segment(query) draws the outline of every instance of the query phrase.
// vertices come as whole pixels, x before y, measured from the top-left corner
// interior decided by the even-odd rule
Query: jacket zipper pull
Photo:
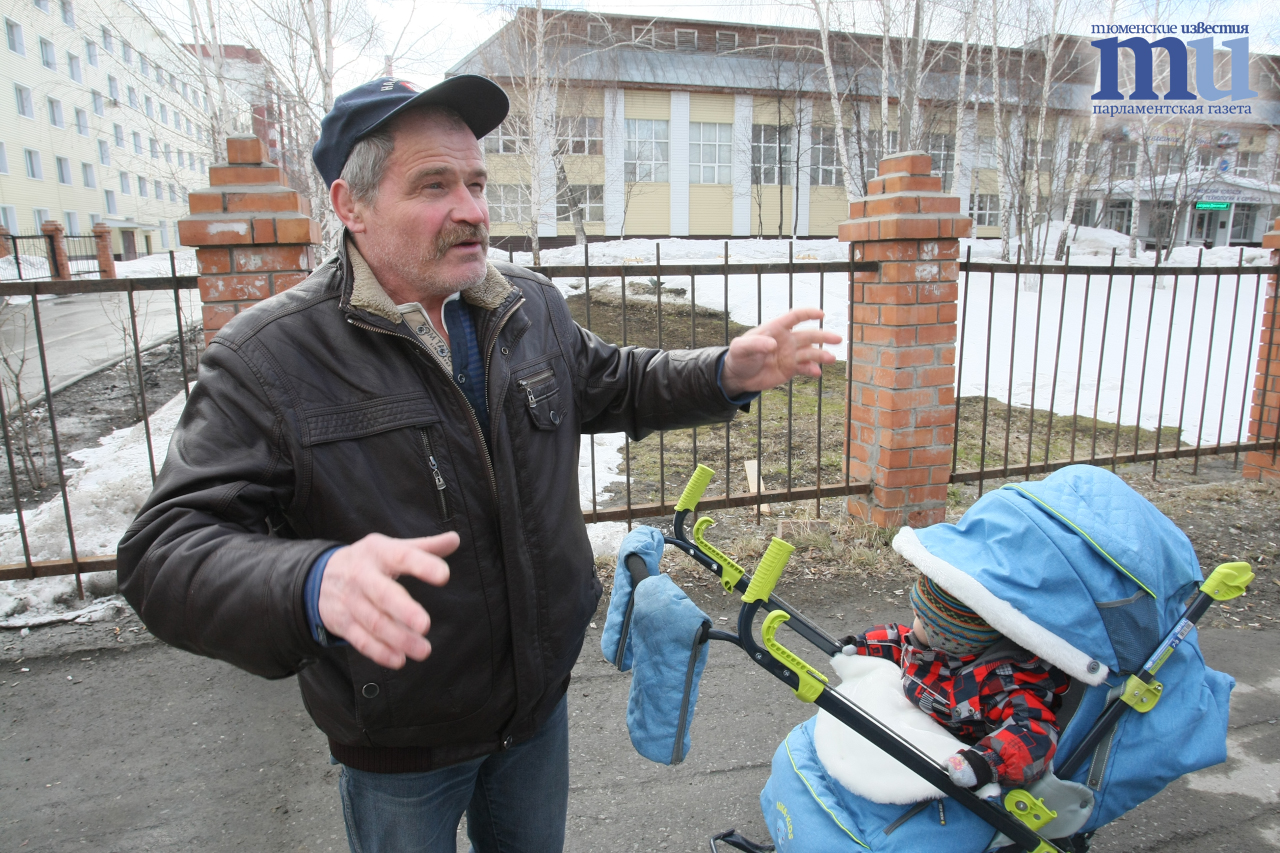
[[[427,457],[435,482],[437,490],[441,492],[445,492],[446,485],[439,468],[438,464],[433,455]]]
[[[538,403],[530,387],[525,388],[528,400],[528,404],[530,408],[535,408]]]

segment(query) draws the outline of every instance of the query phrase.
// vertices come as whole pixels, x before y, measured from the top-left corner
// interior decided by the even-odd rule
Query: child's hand
[[[974,770],[961,754],[957,753],[949,757],[944,764],[950,778],[958,786],[969,789],[977,786],[977,779]]]

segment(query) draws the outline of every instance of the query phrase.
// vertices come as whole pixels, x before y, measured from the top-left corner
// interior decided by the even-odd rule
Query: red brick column
[[[1260,333],[1249,428],[1249,441],[1276,442],[1280,425],[1280,308],[1277,304],[1277,282],[1274,274],[1268,277],[1267,290]],[[1267,481],[1280,480],[1280,453],[1273,447],[1260,451],[1253,451],[1246,454],[1242,471],[1244,478]],[[1271,260],[1273,264],[1280,262],[1280,218],[1273,223],[1273,230],[1264,235],[1262,246],[1272,249]]]
[[[918,150],[883,159],[863,201],[851,203],[850,220],[839,226],[839,239],[854,242],[855,260],[880,261],[880,272],[855,274],[850,321],[851,358],[848,366],[851,382],[850,419],[846,463],[853,479],[871,482],[872,494],[848,499],[849,512],[883,527],[906,525],[920,527],[944,521],[954,434],[954,390],[959,238],[970,234],[971,220],[960,214],[960,198],[941,192],[941,178],[930,176],[931,158]]]
[[[311,219],[308,202],[285,184],[282,169],[270,163],[266,146],[255,136],[228,137],[228,162],[209,168],[210,187],[189,193],[190,215],[178,221],[180,244],[196,248],[206,344],[237,313],[304,280],[315,265],[314,248],[321,240],[319,224]]]
[[[71,278],[71,273],[64,235],[64,230],[61,224],[55,221],[49,220],[42,223],[41,231],[52,243],[51,278],[65,280]]]
[[[105,279],[112,279],[117,278],[114,258],[111,249],[111,228],[102,222],[94,225],[92,230],[95,242],[97,261],[100,278]]]

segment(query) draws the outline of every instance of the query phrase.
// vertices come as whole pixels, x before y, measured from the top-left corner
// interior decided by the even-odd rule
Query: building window
[[[42,64],[48,69],[56,71],[56,51],[53,43],[43,38],[39,38],[39,45]]]
[[[1261,158],[1261,152],[1237,151],[1235,174],[1241,177],[1253,179],[1257,179],[1259,175],[1259,169]],[[1245,205],[1237,205],[1236,210],[1237,218],[1241,208]],[[1247,240],[1251,238],[1239,238]],[[1233,235],[1232,239],[1236,239]]]
[[[602,119],[594,117],[573,117],[565,120],[562,131],[565,135],[559,140],[560,154],[570,154],[599,155],[603,153],[603,142]]]
[[[114,53],[114,40],[113,35],[109,29],[104,25],[101,29],[102,44],[105,51],[109,53]]]
[[[92,163],[82,163],[82,178],[85,188],[96,189],[96,171]]]
[[[716,52],[729,52],[737,49],[738,37],[736,32],[728,31],[716,31]]]
[[[675,29],[675,45],[677,50],[693,51],[697,49],[697,40],[698,34],[697,30],[691,29]]]
[[[993,227],[999,225],[999,196],[995,194],[970,195],[970,216],[973,220],[975,226],[988,226]]]
[[[16,207],[7,205],[5,206],[0,206],[0,225],[2,225],[11,233],[16,233],[18,229],[16,213]]]
[[[151,72],[151,66],[145,55],[139,52],[139,64],[141,75],[145,78],[149,77]]]
[[[1254,234],[1259,205],[1250,203],[1235,203],[1234,208],[1230,233],[1230,241],[1253,242]]]
[[[143,155],[143,148],[141,134],[135,130],[132,134],[133,149],[135,154]]]
[[[98,47],[96,43],[87,39],[84,42],[86,60],[91,67],[98,67],[99,62],[98,57]]]
[[[119,87],[118,80],[113,76],[108,75],[108,94],[114,105],[119,103]]]
[[[490,153],[516,153],[522,150],[527,143],[528,139],[523,118],[519,116],[509,116],[500,126],[485,137],[485,152]]]
[[[78,213],[74,211],[64,211],[64,219],[66,223],[66,232],[68,236],[79,236],[80,234]]]
[[[97,142],[98,147],[99,161],[100,164],[106,166],[110,165],[110,152],[108,144],[106,140],[100,139]]]
[[[30,118],[34,118],[34,112],[30,88],[15,84],[15,95],[18,114],[24,117]]]
[[[773,46],[777,45],[777,37],[774,35],[757,35],[756,40],[756,47]]]
[[[145,113],[148,118],[154,117],[152,98],[148,95],[144,96],[145,104]]]
[[[170,144],[166,142],[163,147],[164,157],[166,163],[172,163],[172,150]]]
[[[166,125],[168,124],[168,110],[166,105],[162,102],[160,102],[159,107],[160,123]]]
[[[108,189],[104,191],[105,206],[107,214],[112,215],[118,214],[116,200],[114,191]]]
[[[864,176],[867,181],[873,180],[878,174],[878,166],[881,159],[896,152],[898,148],[898,130],[883,131],[883,138],[881,131],[871,130],[865,135],[866,145],[866,159],[864,163]]]
[[[775,185],[780,182],[784,185],[790,185],[792,181],[792,157],[791,144],[792,126],[760,125],[752,126],[752,183],[759,185]]]
[[[93,112],[99,116],[104,116],[105,112],[105,102],[102,94],[95,90],[91,90],[91,99]]]
[[[139,101],[136,89],[132,86],[127,86],[128,100],[128,104],[131,108],[138,109],[139,107]]]
[[[603,188],[602,184],[570,185],[568,196],[557,199],[557,220],[562,221],[571,221],[571,202],[576,199],[581,213],[583,222],[604,222]]]
[[[981,136],[979,139],[977,163],[977,168],[984,169],[998,169],[998,162],[996,148],[996,137],[992,136]]]
[[[31,149],[24,149],[24,157],[27,177],[32,179],[39,180],[43,179],[42,167],[40,155],[38,151]]]
[[[669,157],[668,142],[668,120],[626,119],[625,123],[624,180],[628,182],[667,182]]]
[[[715,184],[731,184],[732,142],[732,124],[725,124],[691,122],[689,126],[690,152],[689,157],[690,183]]]
[[[49,12],[49,5],[48,0],[34,0],[34,5],[41,11],[47,13]]]
[[[7,42],[9,50],[20,55],[25,55],[25,46],[23,36],[23,31],[21,25],[7,18],[6,17],[5,23]]]
[[[610,39],[610,28],[608,24],[604,23],[589,23],[587,29],[588,41],[593,44],[602,44],[607,43]]]
[[[89,133],[88,118],[88,113],[81,108],[75,108],[75,120],[77,133],[86,137]]]
[[[137,176],[138,195],[143,198],[148,197],[148,182],[142,175]]]
[[[55,156],[55,167],[58,183],[68,185],[72,184],[72,177],[70,165],[68,158]]]
[[[125,144],[123,127],[119,124],[113,124],[113,137],[116,146],[123,148]]]
[[[954,166],[954,137],[950,134],[932,133],[926,135],[925,146],[931,158],[931,174],[942,178],[944,191],[949,188]],[[1042,169],[1051,168],[1052,154],[1051,143],[1044,143],[1049,146],[1050,162],[1049,166],[1042,166]]]
[[[156,65],[154,68],[154,74],[156,83],[162,87],[164,84],[164,72],[160,66]]]
[[[37,231],[41,231],[43,223],[51,220],[48,209],[42,208],[35,208],[33,211],[33,219],[34,219]]]
[[[632,41],[638,44],[646,45],[651,47],[654,46],[654,27],[650,25],[643,26],[632,26]]]
[[[843,173],[840,167],[836,131],[835,127],[814,125],[811,130],[810,186],[837,186],[843,184]]]
[[[68,74],[76,83],[83,83],[83,79],[80,61],[77,56],[68,52],[67,57]]]
[[[74,27],[75,25],[74,6],[72,0],[61,0],[61,16],[64,23],[69,26]]]
[[[60,128],[64,127],[62,108],[61,102],[53,98],[48,98],[47,102],[48,116],[50,124],[56,127]]]
[[[167,224],[169,224],[164,220],[159,220],[158,225],[158,229],[160,238],[161,248],[166,249],[170,248]]]
[[[122,40],[121,45],[121,59],[127,64],[131,64],[133,60],[133,49],[130,43],[126,40]]]
[[[178,199],[176,189],[174,184],[170,183],[168,186],[168,191],[169,201],[172,203],[176,203]]]
[[[119,173],[120,191],[122,195],[131,195],[131,184],[130,175],[126,172],[122,171]]]
[[[199,170],[201,174],[206,174],[206,163],[205,158],[201,157],[199,161]]]
[[[1132,202],[1128,200],[1111,200],[1106,206],[1102,227],[1126,234],[1130,234],[1132,219]]]
[[[152,189],[153,191],[153,197],[163,202],[163,186],[160,180],[157,179],[153,181]]]
[[[526,223],[531,221],[531,209],[528,187],[520,185],[487,184],[486,193],[491,220],[495,222],[511,222]]]
[[[1112,147],[1112,178],[1132,178],[1136,176],[1138,156],[1138,145],[1134,143],[1115,143]],[[1127,227],[1122,233],[1128,233]]]
[[[1078,199],[1075,204],[1072,215],[1071,224],[1087,227],[1093,227],[1093,218],[1095,203],[1093,199]]]
[[[7,153],[3,142],[0,142],[0,174],[8,174],[9,170],[7,160]]]
[[[157,159],[160,157],[160,149],[158,141],[153,137],[149,139],[149,149],[151,157]]]
[[[193,131],[193,126],[191,121],[188,117],[185,121],[185,131],[188,136],[192,135]]]

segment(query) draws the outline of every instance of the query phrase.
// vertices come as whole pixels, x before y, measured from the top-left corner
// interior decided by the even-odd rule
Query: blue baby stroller
[[[1193,626],[1213,602],[1240,596],[1254,576],[1245,562],[1220,565],[1204,580],[1189,539],[1158,510],[1111,473],[1085,465],[1064,468],[1042,481],[1008,485],[979,499],[958,524],[901,530],[892,544],[905,559],[979,614],[1005,637],[1055,665],[1073,680],[1058,715],[1060,734],[1055,766],[1028,788],[972,791],[953,784],[939,761],[951,748],[879,718],[875,681],[864,669],[838,686],[778,641],[777,631],[784,624],[842,668],[839,643],[773,593],[793,548],[775,537],[752,576],[705,539],[711,518],[699,517],[689,537],[685,525],[713,474],[700,465],[676,506],[673,536],[640,527],[624,541],[601,650],[622,669],[635,667],[627,718],[636,749],[657,762],[676,763],[686,755],[707,639],[733,643],[820,712],[790,732],[774,754],[771,775],[761,795],[762,812],[778,852],[845,853],[852,851],[1085,851],[1094,832],[1188,772],[1225,761],[1229,696],[1234,680],[1205,666]],[[719,576],[724,589],[743,593],[736,634],[711,629],[710,622],[656,567],[664,544],[674,546]],[[773,850],[730,831],[711,840],[745,851]],[[877,761],[889,761],[918,788],[904,782],[889,796],[878,796],[891,776]],[[842,738],[859,759],[832,760],[830,745]],[[753,624],[761,610],[766,613],[757,643]]]

